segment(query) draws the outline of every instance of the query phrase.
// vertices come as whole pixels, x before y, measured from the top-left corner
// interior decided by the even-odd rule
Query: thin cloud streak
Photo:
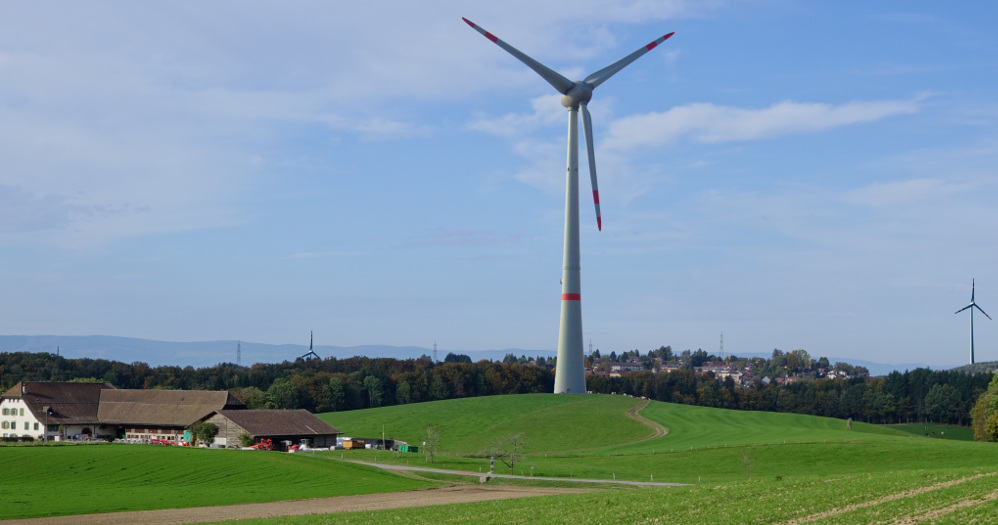
[[[697,142],[708,143],[760,140],[798,133],[811,133],[833,128],[872,122],[894,116],[912,114],[919,111],[920,98],[904,101],[857,101],[836,106],[824,103],[802,103],[790,101],[781,102],[764,109],[747,109],[703,103],[697,103],[676,107],[664,112],[656,112],[619,119],[610,125],[604,148],[621,149],[669,144],[685,137]]]

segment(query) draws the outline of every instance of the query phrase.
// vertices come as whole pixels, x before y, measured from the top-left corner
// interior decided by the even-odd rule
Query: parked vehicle
[[[250,449],[261,450],[273,450],[273,443],[271,439],[267,438],[263,438],[257,443],[248,448]]]

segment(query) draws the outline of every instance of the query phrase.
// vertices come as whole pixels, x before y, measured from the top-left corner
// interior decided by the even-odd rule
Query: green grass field
[[[18,480],[0,485],[0,501],[4,502],[0,520],[29,517],[168,508],[204,506],[407,490],[434,485],[427,482],[408,479],[367,467],[304,454],[115,444],[104,445],[26,446],[0,447],[0,464],[8,480]]]
[[[905,424],[891,425],[890,428],[899,430],[920,436],[941,439],[968,441],[973,441],[973,429],[968,427],[960,427],[949,425],[944,425],[929,423],[913,423],[911,424]]]
[[[562,396],[535,394],[465,399],[320,415],[350,437],[380,437],[383,424],[386,435],[421,445],[427,422],[441,428],[441,451],[432,467],[487,472],[488,460],[479,454],[499,435],[523,433],[529,455],[516,467],[517,474],[555,477],[688,483],[686,487],[605,490],[601,485],[589,493],[398,510],[263,520],[255,523],[466,523],[769,523],[803,519],[824,523],[918,522],[947,523],[993,522],[998,508],[998,445],[957,439],[959,432],[949,428],[945,439],[925,438],[925,427],[876,426],[802,415],[734,411],[652,402],[640,414],[667,427],[669,434],[649,440],[652,429],[625,415],[641,401],[623,396]],[[8,479],[28,480],[0,488],[0,500],[8,502],[3,518],[223,504],[404,490],[434,485],[350,463],[340,459],[424,466],[425,455],[366,450],[325,452],[307,455],[126,445],[46,447],[4,447],[0,454]],[[460,478],[430,475],[451,484]]]
[[[944,471],[935,473],[909,472],[898,474],[885,473],[826,479],[803,476],[792,481],[747,483],[633,490],[597,491],[579,494],[429,507],[274,519],[239,521],[248,525],[301,525],[349,523],[356,525],[376,525],[385,523],[519,525],[555,523],[600,524],[760,524],[800,522],[851,524],[882,523],[995,523],[995,500],[986,500],[998,491],[998,476]]]

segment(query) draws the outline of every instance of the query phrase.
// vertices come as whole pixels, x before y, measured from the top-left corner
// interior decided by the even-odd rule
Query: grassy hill
[[[753,478],[781,478],[843,476],[864,473],[971,468],[998,460],[998,448],[990,444],[929,439],[899,429],[853,422],[850,430],[844,420],[793,414],[737,411],[652,402],[640,414],[669,428],[667,436],[644,440],[652,431],[624,414],[640,401],[624,396],[533,394],[464,399],[319,415],[348,435],[363,437],[379,437],[384,423],[386,434],[418,445],[423,440],[425,423],[434,423],[441,427],[441,452],[435,465],[475,472],[488,469],[488,459],[469,456],[505,434],[523,433],[529,455],[515,473],[530,474],[531,465],[536,476],[665,481],[687,483],[745,481],[748,461]],[[418,454],[395,455],[388,452],[354,451],[351,457],[424,466],[425,458]]]
[[[318,414],[321,418],[351,437],[381,437],[383,424],[386,437],[401,439],[415,445],[421,444],[425,437],[425,426],[430,423],[440,427],[446,451],[460,454],[475,453],[487,448],[495,438],[507,434],[523,433],[530,439],[532,452],[551,452],[610,446],[639,439],[649,434],[649,428],[626,416],[626,412],[636,406],[640,400],[625,396],[559,396],[551,394],[527,394],[514,396],[495,396],[457,399],[346,412]]]
[[[439,426],[444,437],[443,450],[457,454],[474,453],[489,445],[494,438],[507,434],[523,433],[531,444],[531,451],[537,453],[588,450],[595,454],[649,451],[665,447],[678,448],[791,442],[841,440],[861,434],[878,434],[907,437],[911,434],[886,427],[854,422],[850,432],[845,421],[839,419],[781,413],[740,411],[653,402],[640,412],[642,416],[670,428],[669,435],[654,441],[634,443],[652,433],[647,426],[627,417],[626,412],[636,407],[641,400],[632,397],[613,395],[562,396],[550,394],[525,394],[459,399],[317,415],[351,437],[381,437],[383,428],[387,437],[401,439],[413,444],[422,443],[428,422]]]

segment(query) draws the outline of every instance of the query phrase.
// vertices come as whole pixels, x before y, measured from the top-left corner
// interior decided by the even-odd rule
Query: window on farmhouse
[[[38,429],[39,431],[39,423],[37,422],[34,423],[34,427],[33,429],[37,431]]]
[[[5,408],[2,408],[2,415],[4,416],[8,415],[9,409]]]
[[[24,430],[30,430],[29,425],[30,427],[30,423],[26,421],[24,423]]]
[[[2,421],[4,422],[0,423],[0,428],[4,429],[8,429],[9,427],[9,423],[6,421]]]
[[[24,409],[22,408],[19,409],[19,414],[20,416],[24,416]]]

